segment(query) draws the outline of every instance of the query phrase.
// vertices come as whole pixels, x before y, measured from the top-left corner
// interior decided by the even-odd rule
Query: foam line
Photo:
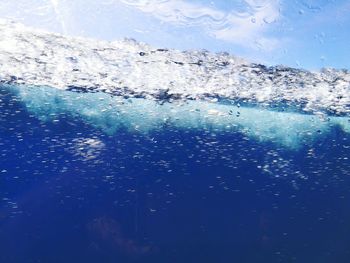
[[[225,132],[240,132],[253,139],[271,142],[283,146],[296,149],[306,143],[311,142],[323,134],[330,132],[334,126],[340,127],[345,132],[350,133],[350,123],[347,117],[321,116],[291,112],[280,112],[254,107],[241,107],[234,105],[192,100],[161,103],[153,99],[135,98],[126,98],[110,95],[102,92],[94,93],[81,93],[56,89],[49,87],[8,86],[2,87],[13,91],[30,113],[43,121],[56,121],[62,114],[81,119],[108,134],[113,134],[124,128],[131,132],[146,133],[159,129],[184,129],[203,130],[216,133]]]
[[[258,103],[271,104],[282,103],[286,106],[292,106],[311,113],[322,112],[335,115],[348,115],[350,111],[350,73],[346,70],[325,69],[319,72],[313,72],[281,66],[269,67],[263,65],[251,63],[235,56],[224,53],[212,53],[205,51],[183,51],[154,48],[148,45],[132,40],[109,42],[80,38],[75,38],[31,29],[19,24],[0,21],[0,78],[0,82],[10,84],[19,84],[55,87],[59,89],[74,89],[82,91],[100,91],[116,95],[163,99],[194,99],[198,100],[212,98],[239,100],[243,100],[249,103]]]

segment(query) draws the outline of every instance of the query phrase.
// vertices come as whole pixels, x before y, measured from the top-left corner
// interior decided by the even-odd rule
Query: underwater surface
[[[154,48],[130,39],[118,42],[95,41],[32,30],[18,24],[0,21],[0,262],[12,263],[143,262],[199,262],[218,263],[222,262],[259,263],[290,262],[347,263],[350,259],[350,123],[349,115],[350,95],[350,73],[346,70],[325,69],[315,72],[281,66],[267,66],[252,63],[225,53],[214,54],[207,51],[181,51]]]
[[[0,149],[1,159],[0,262],[347,262],[350,257],[350,188],[350,140],[347,117],[322,118],[300,113],[289,113],[251,107],[239,107],[233,105],[207,102],[193,106],[190,102],[150,102],[144,99],[132,99],[97,93],[80,93],[72,91],[61,91],[53,88],[1,85]],[[224,115],[208,114],[207,107],[213,112],[231,110],[231,128],[226,125]],[[186,115],[187,106],[195,110]]]

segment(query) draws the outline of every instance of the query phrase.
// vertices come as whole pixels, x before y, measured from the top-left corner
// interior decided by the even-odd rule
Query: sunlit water
[[[32,29],[18,23],[0,19],[0,263],[96,263],[136,262],[159,263],[170,262],[309,263],[348,263],[350,259],[350,107],[350,74],[348,70],[327,69],[312,71],[284,66],[267,66],[225,53],[212,53],[197,46],[219,49],[218,41],[227,41],[224,47],[243,50],[252,58],[262,54],[276,57],[286,44],[285,32],[291,32],[288,23],[306,12],[302,9],[295,15],[283,17],[280,13],[287,5],[278,1],[246,1],[240,2],[214,1],[209,5],[192,1],[50,1],[7,1],[0,8],[0,16],[62,33],[110,39],[131,34],[158,45],[164,42],[171,47],[196,47],[191,52],[155,47],[130,39],[111,42],[65,36]],[[291,42],[301,57],[306,51],[313,59],[318,51]],[[344,44],[332,49],[340,65],[348,65],[336,53],[349,48]],[[314,40],[322,42],[325,34],[308,33]],[[300,4],[305,8],[318,10],[309,2]],[[295,60],[292,51],[286,61]],[[166,37],[165,32],[175,31],[174,35]],[[109,23],[116,18],[120,19],[116,25]]]

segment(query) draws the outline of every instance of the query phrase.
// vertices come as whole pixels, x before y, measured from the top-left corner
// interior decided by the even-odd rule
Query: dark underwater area
[[[61,113],[52,121],[42,121],[29,111],[18,96],[1,86],[0,99],[0,262],[48,262],[52,263],[103,262],[163,262],[244,262],[255,263],[290,262],[347,263],[350,259],[350,135],[337,126],[295,149],[267,141],[261,141],[237,131],[207,130],[174,127],[170,124],[145,133],[129,130],[123,127],[113,134],[109,134],[74,115]]]

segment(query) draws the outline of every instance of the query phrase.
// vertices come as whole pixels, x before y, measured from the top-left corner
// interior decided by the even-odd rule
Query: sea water
[[[282,66],[266,66],[224,53],[215,54],[204,50],[184,51],[156,48],[130,39],[112,42],[70,37],[35,30],[13,22],[0,20],[0,262],[9,263],[70,263],[163,262],[254,263],[295,262],[348,263],[350,256],[350,120],[350,74],[348,70],[325,69],[314,72]]]
[[[232,262],[348,262],[350,255],[350,212],[349,208],[350,194],[350,141],[348,117],[329,114],[315,115],[277,107],[243,106],[234,101],[167,101],[111,95],[101,92],[91,93],[61,90],[46,86],[4,85],[0,86],[0,157],[0,234],[0,262]]]

